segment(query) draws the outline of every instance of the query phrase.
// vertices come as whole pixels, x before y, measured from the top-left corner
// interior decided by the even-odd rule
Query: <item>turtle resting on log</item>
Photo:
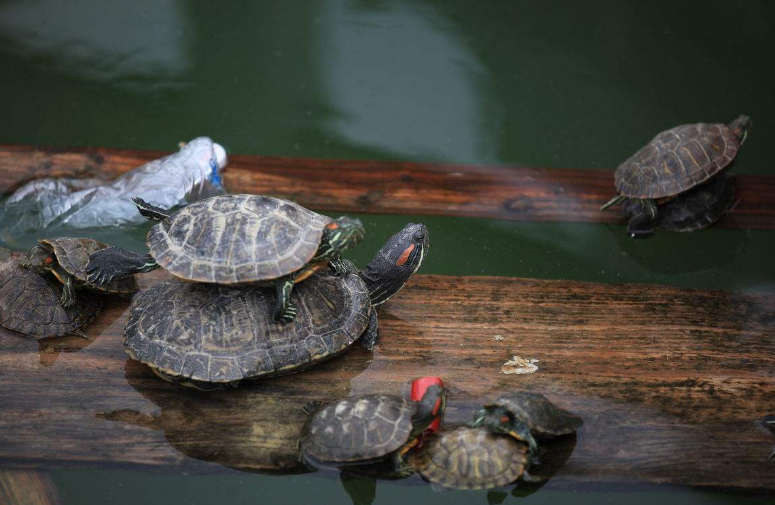
[[[419,443],[421,436],[432,423],[443,415],[445,404],[445,389],[438,385],[431,385],[418,403],[398,396],[386,394],[373,394],[344,398],[319,407],[312,413],[303,430],[300,445],[303,460],[313,466],[321,464],[337,466],[369,464],[391,458],[394,470],[400,473],[411,471],[404,463],[403,456]]]
[[[476,414],[472,423],[473,427],[483,426],[495,433],[509,435],[517,440],[527,443],[530,449],[531,462],[536,464],[538,455],[538,447],[536,439],[546,440],[574,433],[582,424],[581,418],[557,406],[540,394],[527,392],[518,392],[501,395],[492,404],[486,405]]]
[[[657,226],[673,231],[691,231],[707,227],[715,222],[731,207],[734,200],[734,187],[732,179],[719,179],[721,172],[732,165],[753,124],[749,117],[741,115],[730,124],[696,124],[682,125],[660,133],[654,139],[619,166],[615,173],[615,183],[619,194],[601,207],[601,211],[617,203],[624,202],[623,211],[629,217],[628,232],[634,237],[650,235]]]
[[[162,378],[205,390],[234,386],[244,379],[282,375],[308,368],[342,353],[358,340],[368,349],[375,347],[379,335],[375,308],[399,291],[423,261],[428,248],[428,232],[423,224],[410,224],[386,242],[363,272],[358,272],[349,260],[344,262],[345,275],[338,275],[327,269],[317,273],[296,288],[290,296],[298,310],[297,318],[285,325],[273,324],[269,310],[275,303],[274,291],[256,285],[236,286],[183,282],[176,280],[162,282],[134,296],[122,341],[130,357],[148,365]]]
[[[60,303],[63,307],[69,308],[75,304],[75,288],[85,288],[89,290],[111,294],[120,294],[131,295],[137,291],[138,287],[134,275],[114,280],[104,285],[95,285],[87,281],[86,267],[91,253],[107,248],[108,245],[89,238],[63,238],[43,239],[29,251],[27,258],[19,265],[23,268],[29,269],[41,274],[50,273],[56,277],[63,285]]]
[[[273,313],[276,321],[292,322],[298,308],[290,301],[294,285],[306,279],[316,271],[328,266],[341,276],[348,272],[340,253],[357,245],[364,237],[364,228],[360,220],[344,217],[334,220],[306,209],[291,201],[257,195],[223,195],[193,203],[173,213],[150,205],[138,198],[134,199],[140,213],[150,220],[161,221],[148,232],[149,254],[143,255],[115,247],[110,247],[91,254],[87,270],[89,283],[104,285],[116,279],[162,267],[181,280],[226,285],[254,284],[275,286],[277,295]]]
[[[33,337],[52,337],[65,335],[71,333],[88,338],[80,329],[93,321],[102,308],[102,302],[100,298],[87,293],[78,293],[73,297],[71,306],[64,307],[59,303],[62,297],[63,285],[50,275],[37,273],[28,269],[21,268],[18,263],[0,250],[0,325],[8,329]]]

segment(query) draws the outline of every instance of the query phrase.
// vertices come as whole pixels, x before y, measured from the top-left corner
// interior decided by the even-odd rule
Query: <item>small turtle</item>
[[[108,245],[89,238],[73,238],[62,237],[58,238],[39,240],[39,244],[31,248],[27,257],[20,265],[41,274],[50,272],[63,284],[62,297],[60,301],[63,307],[71,307],[74,302],[75,289],[83,287],[90,290],[114,294],[125,294],[130,295],[136,292],[138,288],[135,277],[131,276],[116,280],[104,285],[95,285],[88,282],[85,269],[89,261],[89,255],[94,252],[105,249]]]
[[[292,299],[300,311],[294,321],[283,325],[272,324],[268,309],[275,303],[274,291],[254,285],[230,286],[183,282],[176,280],[162,282],[136,295],[132,302],[123,342],[130,357],[147,364],[162,378],[203,389],[214,389],[237,384],[243,379],[289,374],[314,365],[344,352],[358,339],[368,350],[375,346],[379,335],[375,308],[396,293],[421,264],[428,246],[428,230],[421,224],[409,224],[383,246],[364,272],[357,272],[349,261],[344,264],[347,274],[340,276],[328,270],[319,272],[293,290]]]
[[[496,399],[494,403],[485,406],[476,414],[472,423],[474,427],[484,426],[496,433],[509,435],[518,440],[526,442],[530,446],[531,457],[536,458],[538,453],[538,447],[535,439],[545,440],[573,433],[583,424],[581,418],[557,406],[540,394],[527,392],[517,392],[502,395]]]
[[[615,183],[619,194],[600,208],[602,210],[628,199],[638,201],[627,206],[625,212],[632,216],[628,225],[628,232],[633,236],[644,236],[653,232],[655,225],[659,224],[658,214],[662,211],[663,205],[675,197],[712,179],[733,163],[751,128],[751,119],[742,115],[729,124],[696,124],[682,125],[660,133],[649,143],[620,165],[615,172]],[[690,221],[688,225],[674,215],[661,222],[668,228],[674,223],[685,231],[706,227],[717,219],[728,209],[728,205],[719,204],[714,208],[704,210],[698,207],[703,198],[695,195],[673,203],[668,213],[690,214]],[[732,197],[723,197],[731,204]],[[725,195],[728,188],[720,192]],[[715,205],[712,201],[706,205]]]
[[[147,238],[150,254],[143,255],[113,247],[92,254],[87,270],[89,282],[100,285],[107,284],[114,279],[162,267],[181,280],[228,285],[251,284],[275,286],[277,294],[274,315],[276,320],[291,323],[298,309],[290,302],[293,286],[328,265],[341,276],[347,272],[340,253],[360,243],[365,233],[360,220],[344,217],[334,220],[308,210],[293,202],[265,196],[247,195],[222,195],[193,203],[174,213],[151,205],[138,198],[134,199],[140,213],[148,219],[161,222],[149,231]]]
[[[79,293],[74,296],[72,305],[66,309],[60,303],[63,287],[54,277],[47,274],[42,275],[28,269],[21,268],[17,262],[10,258],[0,261],[0,325],[23,334],[36,337],[49,337],[65,335],[71,333],[87,338],[79,329],[93,321],[101,309],[101,298],[85,293]]]
[[[312,413],[299,442],[303,459],[313,465],[322,464],[337,466],[372,463],[389,458],[393,459],[394,470],[404,471],[403,455],[418,444],[421,436],[433,421],[443,415],[445,400],[444,388],[433,384],[428,388],[420,401],[416,402],[395,395],[383,394],[372,394],[345,398],[326,404]]]
[[[527,445],[509,436],[498,435],[485,428],[462,427],[445,427],[425,440],[421,449],[409,455],[408,460],[409,465],[430,483],[447,488],[473,490],[497,488],[511,484],[521,477],[527,478],[527,469],[530,464]]]

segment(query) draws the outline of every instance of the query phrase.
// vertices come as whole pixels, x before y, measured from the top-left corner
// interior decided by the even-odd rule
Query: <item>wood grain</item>
[[[164,472],[218,472],[226,467],[268,473],[308,472],[297,460],[296,441],[305,418],[300,408],[309,401],[372,392],[408,393],[409,381],[423,375],[440,375],[449,388],[446,423],[468,422],[477,406],[505,390],[522,389],[541,392],[585,419],[578,436],[553,443],[536,473],[556,489],[615,483],[673,484],[775,492],[775,462],[768,461],[775,439],[757,420],[775,409],[775,294],[747,294],[654,286],[601,284],[505,278],[418,276],[395,298],[380,309],[381,344],[373,354],[356,346],[343,356],[304,373],[254,382],[233,390],[207,394],[161,381],[145,367],[125,357],[119,339],[126,317],[128,303],[115,298],[87,331],[92,340],[69,337],[37,341],[3,330],[0,341],[0,467],[24,469],[67,467],[98,468],[133,468]],[[513,355],[539,359],[539,371],[529,375],[502,375],[499,367]],[[143,277],[144,287],[166,276],[156,271]]]
[[[614,195],[613,175],[612,171],[534,168],[521,166],[476,166],[370,161],[335,160],[232,155],[224,177],[226,186],[234,192],[264,194],[291,199],[309,208],[327,211],[467,216],[522,221],[544,221],[624,223],[617,210],[600,211],[599,207]],[[27,146],[0,145],[0,193],[6,192],[33,178],[57,175],[112,178],[143,163],[169,153],[103,148],[51,148]],[[757,176],[737,176],[737,189],[740,202],[734,210],[717,224],[726,228],[775,229],[775,177]]]
[[[47,472],[12,470],[10,471],[0,471],[0,505],[56,505],[60,503],[59,496],[56,487]]]

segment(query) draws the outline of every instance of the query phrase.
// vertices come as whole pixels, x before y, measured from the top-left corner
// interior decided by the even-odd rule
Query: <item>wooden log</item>
[[[541,392],[585,419],[578,436],[553,443],[536,473],[554,487],[567,488],[604,483],[658,483],[775,491],[775,474],[769,457],[775,436],[756,421],[775,408],[775,295],[636,285],[620,285],[487,277],[418,276],[396,297],[380,309],[381,343],[372,354],[356,345],[347,354],[303,373],[249,383],[233,390],[205,393],[161,381],[146,367],[127,358],[119,342],[129,303],[114,298],[87,331],[92,340],[69,337],[37,341],[2,329],[0,339],[0,467],[28,469],[66,467],[97,468],[135,468],[165,472],[213,472],[229,467],[247,471],[293,473],[309,471],[298,463],[296,444],[305,417],[301,409],[308,401],[375,392],[408,393],[408,381],[423,375],[439,375],[449,387],[446,423],[468,422],[477,407],[501,392],[518,389]],[[513,355],[538,359],[539,371],[526,375],[501,375],[501,365]],[[156,271],[142,278],[145,287],[166,276]]]
[[[227,188],[243,193],[266,194],[290,199],[315,210],[375,213],[449,215],[524,221],[549,221],[615,223],[624,221],[617,210],[600,211],[599,207],[614,195],[612,171],[534,168],[521,166],[473,166],[372,161],[335,160],[232,155],[224,177]],[[24,146],[0,145],[0,193],[9,191],[31,178],[59,175],[112,178],[143,163],[167,154],[163,152],[102,148],[51,148]],[[775,177],[757,176],[737,176],[737,187],[740,203],[717,224],[726,228],[775,229]]]
[[[0,471],[0,504],[7,505],[56,505],[60,503],[59,496],[56,487],[48,473],[44,472],[13,470],[9,471]]]

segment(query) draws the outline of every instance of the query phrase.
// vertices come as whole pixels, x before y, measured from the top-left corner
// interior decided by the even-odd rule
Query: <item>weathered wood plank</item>
[[[350,212],[452,215],[523,221],[624,222],[617,211],[600,212],[598,207],[613,196],[613,174],[609,171],[534,168],[519,166],[504,167],[313,159],[233,155],[224,177],[226,186],[236,191],[290,198],[312,209]],[[52,175],[103,176],[110,178],[167,153],[103,148],[52,148],[0,145],[0,194],[31,178]],[[732,213],[722,219],[718,226],[734,228],[775,229],[775,177],[753,176],[737,176],[739,203]]]
[[[145,367],[127,359],[119,344],[128,302],[114,299],[88,331],[91,341],[70,337],[38,341],[0,330],[0,467],[37,469],[55,467],[132,467],[167,472],[209,472],[228,467],[260,472],[302,472],[294,445],[305,418],[300,407],[311,400],[371,392],[408,392],[408,381],[422,375],[440,375],[449,387],[447,422],[466,422],[481,402],[503,391],[519,388],[542,392],[583,417],[585,424],[576,438],[555,443],[535,473],[551,480],[550,485],[564,487],[613,482],[681,484],[775,491],[773,463],[768,461],[775,438],[756,421],[775,408],[775,296],[652,286],[600,284],[503,278],[420,276],[380,310],[381,344],[373,354],[357,346],[345,355],[304,373],[261,381],[229,391],[204,393],[162,382]],[[540,359],[538,373],[520,376],[499,374],[501,364],[513,355]],[[144,277],[146,287],[164,276],[157,272]]]
[[[56,505],[60,503],[59,496],[55,485],[48,474],[44,472],[12,470],[10,471],[0,471],[0,505]]]

